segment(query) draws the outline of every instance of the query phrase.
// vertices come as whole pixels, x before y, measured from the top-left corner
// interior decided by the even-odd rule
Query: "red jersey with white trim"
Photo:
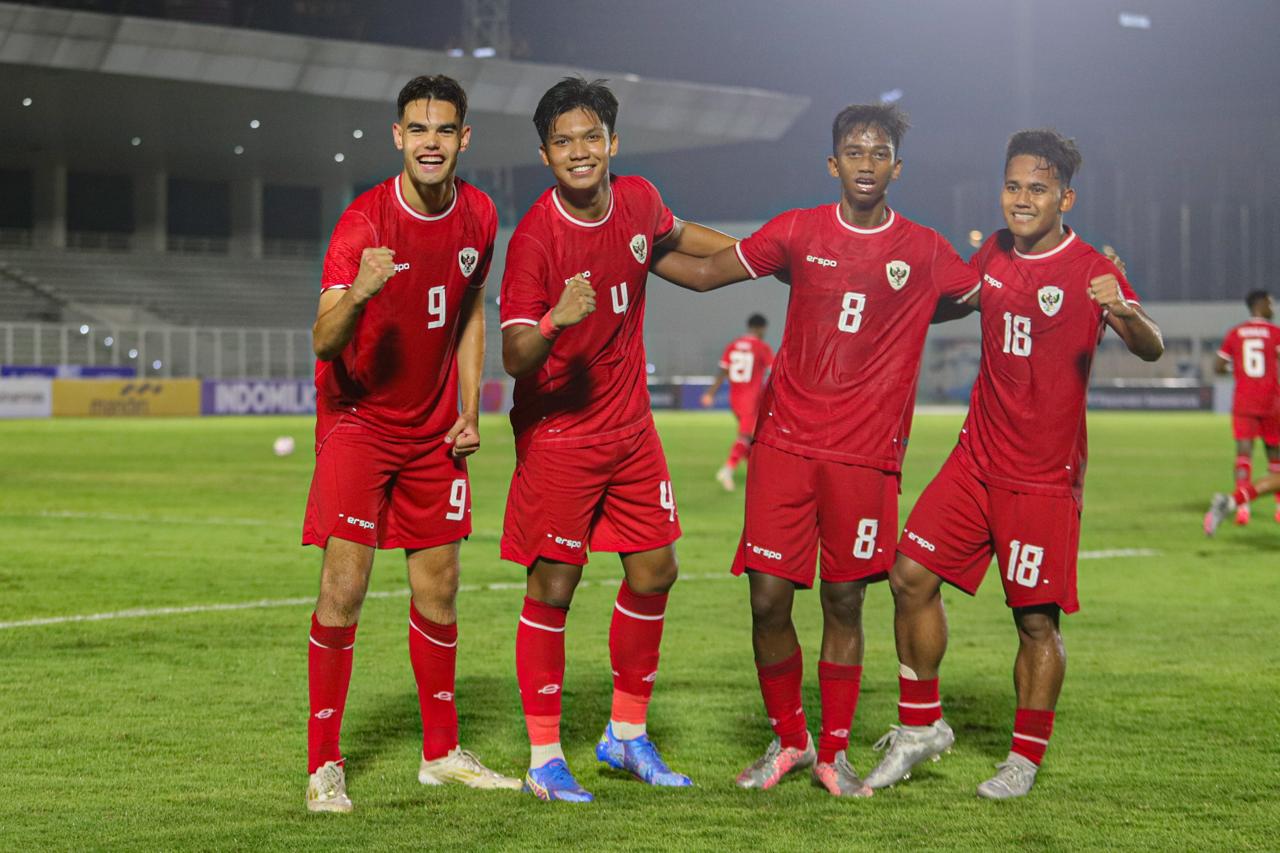
[[[654,245],[667,236],[674,226],[673,216],[650,181],[634,176],[612,176],[609,209],[599,221],[577,220],[565,210],[554,187],[544,192],[518,224],[508,247],[500,301],[501,328],[519,324],[537,326],[541,317],[557,303],[568,281],[581,273],[596,290],[596,310],[582,321],[561,331],[540,369],[516,381],[511,418],[519,455],[530,446],[566,443],[583,446],[620,440],[652,423],[647,381],[643,331],[646,283]]]
[[[940,234],[889,210],[885,224],[873,229],[858,229],[843,221],[838,204],[782,213],[737,245],[738,257],[753,278],[786,270],[791,286],[784,335],[762,403],[755,440],[802,456],[867,466],[893,472],[900,470],[925,336],[940,296],[962,299],[977,289],[978,277]]]
[[[971,261],[982,276],[980,299],[982,345],[980,366],[959,444],[967,453],[962,457],[981,481],[1001,488],[1034,494],[1082,497],[1087,452],[1086,409],[1088,383],[1094,354],[1105,328],[1105,310],[1088,296],[1090,279],[1110,273],[1117,278],[1126,301],[1139,301],[1124,275],[1104,256],[1069,229],[1057,248],[1031,256],[1016,252],[1007,229],[993,234]]]
[[[1280,412],[1280,382],[1278,378],[1277,363],[1280,356],[1280,327],[1262,318],[1255,317],[1234,327],[1226,335],[1217,354],[1233,365],[1234,385],[1232,412],[1236,415],[1259,416],[1271,416]]]
[[[496,207],[486,194],[460,179],[455,180],[454,200],[444,212],[431,217],[413,210],[404,199],[398,175],[364,192],[344,211],[333,232],[323,265],[322,290],[349,288],[357,276],[363,249],[382,246],[393,250],[397,271],[364,307],[350,341],[336,359],[316,362],[318,424],[341,415],[354,416],[390,437],[413,440],[430,440],[445,435],[459,416],[456,348],[460,332],[459,313],[469,288],[482,288],[489,269],[497,227]]]
[[[747,334],[734,339],[725,349],[718,366],[726,371],[729,385],[729,399],[731,408],[735,411],[752,408],[756,405],[767,374],[774,362],[774,352],[767,342],[753,335]]]

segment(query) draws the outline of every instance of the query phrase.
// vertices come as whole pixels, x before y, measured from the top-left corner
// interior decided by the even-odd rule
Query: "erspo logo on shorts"
[[[370,530],[375,529],[375,524],[372,522],[350,516],[346,516],[346,522],[350,525],[357,526],[363,529]]]
[[[906,531],[908,538],[927,550],[931,552],[936,552],[936,546],[932,543],[924,539],[913,532],[908,530]]]
[[[783,556],[780,552],[778,552],[753,545],[749,546],[754,554],[773,560],[781,560]]]
[[[554,542],[558,545],[562,545],[575,550],[582,550],[583,544],[581,540],[568,539],[560,536],[554,536]]]

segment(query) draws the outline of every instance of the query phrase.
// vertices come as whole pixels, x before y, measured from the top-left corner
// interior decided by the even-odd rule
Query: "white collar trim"
[[[1038,260],[1050,257],[1062,251],[1075,240],[1077,233],[1069,229],[1068,236],[1052,249],[1042,253],[1036,254],[1026,254],[1014,249],[1014,254],[1021,259],[1030,260]]]
[[[606,213],[601,219],[593,221],[578,219],[567,212],[560,199],[557,187],[552,189],[553,202],[556,209],[564,218],[573,224],[585,227],[599,227],[603,225],[610,219],[614,209],[614,194],[610,186],[610,196],[608,209]]]
[[[862,235],[868,235],[880,233],[886,230],[892,226],[896,219],[896,215],[891,208],[887,208],[888,212],[888,216],[882,224],[874,228],[868,229],[858,227],[850,224],[844,220],[840,212],[840,203],[836,203],[833,207],[835,217],[838,223],[846,229],[852,232]]]
[[[440,213],[434,216],[421,213],[413,209],[407,202],[404,197],[401,184],[403,174],[394,177],[395,195],[397,200],[404,211],[416,219],[423,221],[437,221],[449,216],[456,207],[459,193],[456,181],[450,184],[453,191],[453,197],[448,207]]]

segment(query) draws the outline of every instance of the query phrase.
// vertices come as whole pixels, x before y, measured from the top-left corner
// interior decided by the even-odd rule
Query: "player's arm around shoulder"
[[[321,293],[316,320],[313,326],[313,350],[318,359],[328,361],[338,357],[353,335],[356,323],[366,304],[378,294],[395,272],[394,250],[386,247],[372,247],[362,250],[358,274],[350,287],[345,289],[332,288]]]
[[[678,286],[698,292],[705,292],[750,278],[736,253],[737,239],[699,224],[676,219],[674,227],[656,246],[657,254],[652,269],[655,274]]]
[[[460,312],[461,330],[456,355],[458,370],[460,409],[458,417],[444,439],[446,444],[452,445],[452,455],[459,458],[468,456],[476,452],[480,447],[479,418],[480,397],[484,360],[485,343],[484,284],[468,288]]]

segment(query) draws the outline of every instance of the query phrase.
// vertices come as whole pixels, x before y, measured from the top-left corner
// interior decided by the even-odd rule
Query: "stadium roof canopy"
[[[456,57],[440,52],[162,20],[0,3],[0,129],[5,167],[17,167],[55,161],[77,171],[104,173],[156,169],[215,180],[253,173],[281,183],[372,182],[386,175],[395,98],[405,80],[422,73],[448,73],[468,90],[473,142],[461,165],[469,169],[536,164],[537,138],[530,119],[539,96],[559,78],[574,73],[608,78],[621,103],[620,132],[624,154],[651,153],[781,137],[809,103],[805,97],[758,90],[639,78],[633,75],[489,58]]]

